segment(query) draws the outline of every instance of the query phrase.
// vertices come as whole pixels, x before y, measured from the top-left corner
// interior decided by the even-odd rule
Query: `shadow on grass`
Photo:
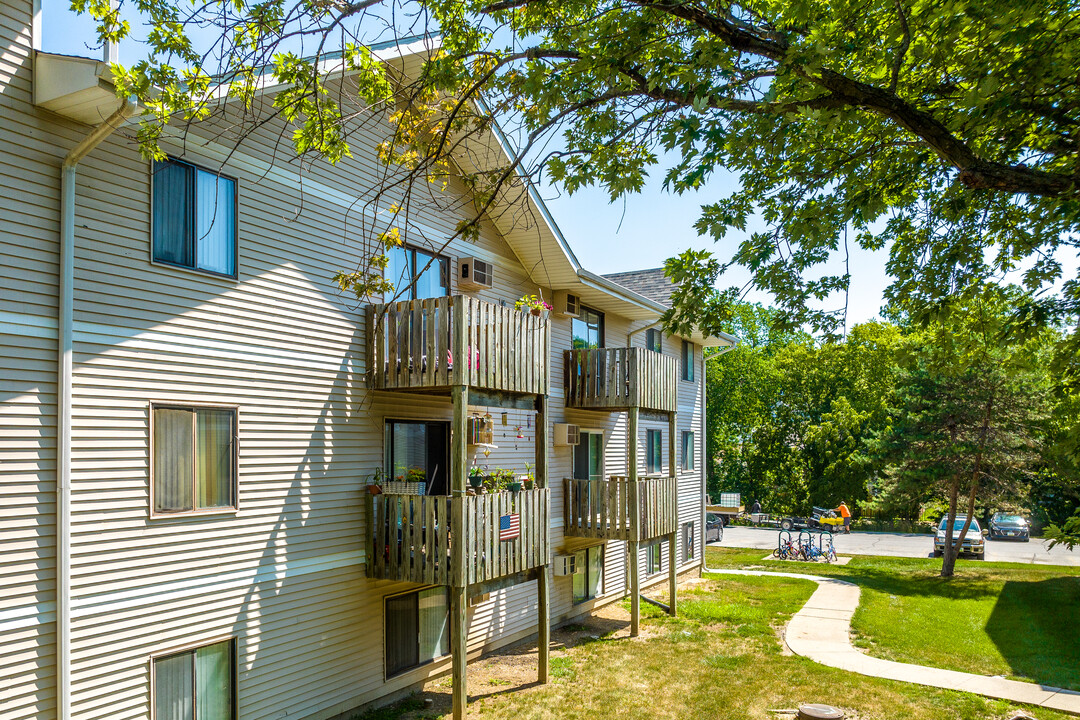
[[[1041,679],[1043,683],[1080,691],[1080,625],[1076,622],[1080,611],[1080,578],[1060,577],[1038,581],[1006,581],[986,625],[986,632],[1016,675]]]

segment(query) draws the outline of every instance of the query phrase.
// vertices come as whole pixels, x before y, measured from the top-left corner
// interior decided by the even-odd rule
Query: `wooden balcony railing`
[[[489,581],[547,565],[549,552],[548,528],[550,491],[546,488],[460,497],[379,494],[368,497],[367,564],[369,577],[425,584],[461,586]],[[518,527],[517,538],[500,540],[500,521],[512,527],[515,514]],[[464,545],[464,563],[455,563],[455,545],[458,541]],[[455,509],[461,512],[462,528],[454,528]]]
[[[635,407],[662,412],[675,412],[677,408],[677,363],[675,358],[641,348],[570,349],[564,353],[566,402],[568,408],[618,409]]]
[[[628,477],[614,476],[609,480],[580,480],[568,479],[564,481],[565,510],[564,534],[568,536],[620,540],[644,541],[673,533],[677,528],[677,486],[675,477],[645,478],[632,482]]]
[[[405,389],[422,390],[463,385],[489,390],[533,394],[546,394],[548,385],[548,348],[549,322],[545,318],[465,296],[454,296],[368,306],[367,312],[368,328],[368,385],[373,389],[396,390]]]

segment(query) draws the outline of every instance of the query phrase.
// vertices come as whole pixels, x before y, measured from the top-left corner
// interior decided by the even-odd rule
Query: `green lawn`
[[[855,556],[847,566],[828,566],[820,564],[762,562],[762,551],[708,548],[706,558],[709,567],[753,567],[832,576],[848,580],[862,587],[861,603],[852,622],[857,644],[872,655],[904,662],[1012,678],[1080,690],[1080,568],[959,560],[955,577],[947,581],[937,577],[941,560]]]
[[[625,624],[616,638],[600,629],[589,642],[552,651],[552,681],[544,686],[517,683],[469,703],[469,718],[491,720],[665,720],[720,718],[727,720],[761,720],[775,716],[770,709],[795,707],[804,702],[828,703],[849,709],[848,717],[882,720],[1000,720],[1019,706],[967,694],[872,678],[822,666],[783,652],[778,632],[790,616],[803,605],[815,588],[811,582],[793,579],[726,577],[707,580],[681,597],[679,619],[668,618],[655,608],[643,604],[642,636],[634,641],[625,637]],[[434,698],[436,709],[424,712],[418,695],[391,709],[370,713],[369,719],[449,717],[449,681],[430,682],[424,696]],[[504,661],[497,657],[481,661],[490,683],[500,664],[522,659],[511,652]],[[1066,720],[1067,716],[1039,709],[1039,720]],[[605,627],[597,618],[588,620],[589,629]],[[470,664],[470,676],[480,667]]]

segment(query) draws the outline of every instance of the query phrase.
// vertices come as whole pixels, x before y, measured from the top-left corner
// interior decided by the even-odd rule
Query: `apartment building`
[[[6,200],[0,206],[0,692],[0,719],[332,718],[394,697],[439,674],[456,673],[455,713],[463,712],[467,691],[462,676],[468,657],[536,635],[543,648],[550,627],[700,566],[703,540],[704,347],[731,344],[735,339],[664,336],[656,324],[670,289],[656,270],[604,278],[582,268],[537,195],[523,192],[514,212],[493,213],[477,241],[444,243],[463,216],[449,203],[419,213],[389,269],[404,293],[391,302],[361,303],[341,294],[331,277],[364,259],[355,199],[378,180],[376,123],[356,132],[352,156],[333,166],[283,156],[280,125],[266,124],[234,146],[214,127],[165,143],[170,161],[151,164],[140,157],[129,122],[101,61],[40,53],[32,0],[4,0],[0,6],[0,180]],[[533,477],[512,490],[473,490],[467,476],[496,474]],[[550,299],[555,309],[538,315],[514,310],[515,300],[531,293]],[[387,58],[409,59],[422,45],[387,48]]]

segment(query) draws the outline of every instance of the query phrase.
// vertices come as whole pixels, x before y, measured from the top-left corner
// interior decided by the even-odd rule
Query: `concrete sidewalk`
[[[1080,692],[1036,684],[885,660],[866,655],[852,645],[850,639],[850,622],[859,602],[860,588],[852,583],[824,577],[794,573],[730,570],[705,570],[711,573],[720,574],[785,577],[812,580],[818,583],[818,588],[801,610],[793,616],[786,629],[785,640],[791,651],[825,665],[865,675],[952,690],[958,690],[1055,710],[1080,716]]]

